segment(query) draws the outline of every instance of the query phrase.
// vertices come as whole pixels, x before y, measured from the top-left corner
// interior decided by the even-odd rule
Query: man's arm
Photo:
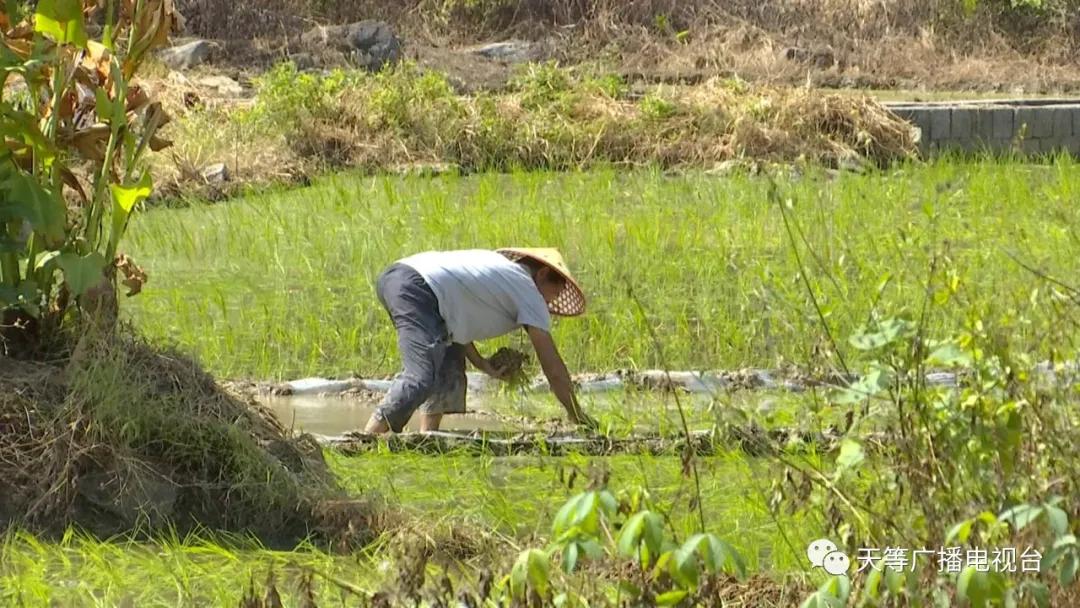
[[[471,342],[465,346],[465,353],[468,360],[480,371],[492,377],[499,378],[498,370],[495,369],[488,360],[481,355],[476,348],[474,343]]]
[[[534,348],[543,371],[548,381],[552,391],[566,410],[571,422],[595,426],[595,422],[582,412],[576,398],[568,370],[556,347],[552,337],[549,332],[530,326],[527,331]]]

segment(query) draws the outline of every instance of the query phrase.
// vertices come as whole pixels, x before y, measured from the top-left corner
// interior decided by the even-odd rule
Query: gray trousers
[[[465,346],[449,342],[446,324],[440,314],[436,297],[421,275],[407,265],[395,264],[385,270],[378,279],[376,289],[380,302],[389,314],[398,335],[398,346],[404,369],[394,380],[389,391],[374,413],[395,432],[400,432],[417,409],[426,414],[464,413],[466,391]]]

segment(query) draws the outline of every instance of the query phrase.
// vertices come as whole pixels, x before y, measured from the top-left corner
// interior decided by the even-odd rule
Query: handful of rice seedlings
[[[493,367],[505,376],[508,387],[515,389],[529,384],[529,379],[524,367],[530,358],[524,353],[507,347],[502,347],[491,356],[489,360]]]

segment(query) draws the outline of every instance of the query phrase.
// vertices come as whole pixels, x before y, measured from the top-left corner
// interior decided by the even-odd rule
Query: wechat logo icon
[[[850,567],[850,558],[844,553],[839,551],[835,543],[827,539],[819,539],[809,544],[807,548],[807,557],[814,568],[822,567],[829,575],[839,576],[846,575]]]

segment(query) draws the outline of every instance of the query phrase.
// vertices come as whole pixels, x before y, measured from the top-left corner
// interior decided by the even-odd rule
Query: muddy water
[[[329,437],[339,436],[350,431],[362,430],[376,407],[374,403],[336,397],[302,396],[267,397],[262,401],[272,409],[285,426],[318,436]],[[499,431],[509,430],[508,425],[491,415],[468,414],[444,416],[440,430],[449,431],[469,431],[476,430]],[[418,431],[420,415],[414,415],[406,427],[406,431]]]

